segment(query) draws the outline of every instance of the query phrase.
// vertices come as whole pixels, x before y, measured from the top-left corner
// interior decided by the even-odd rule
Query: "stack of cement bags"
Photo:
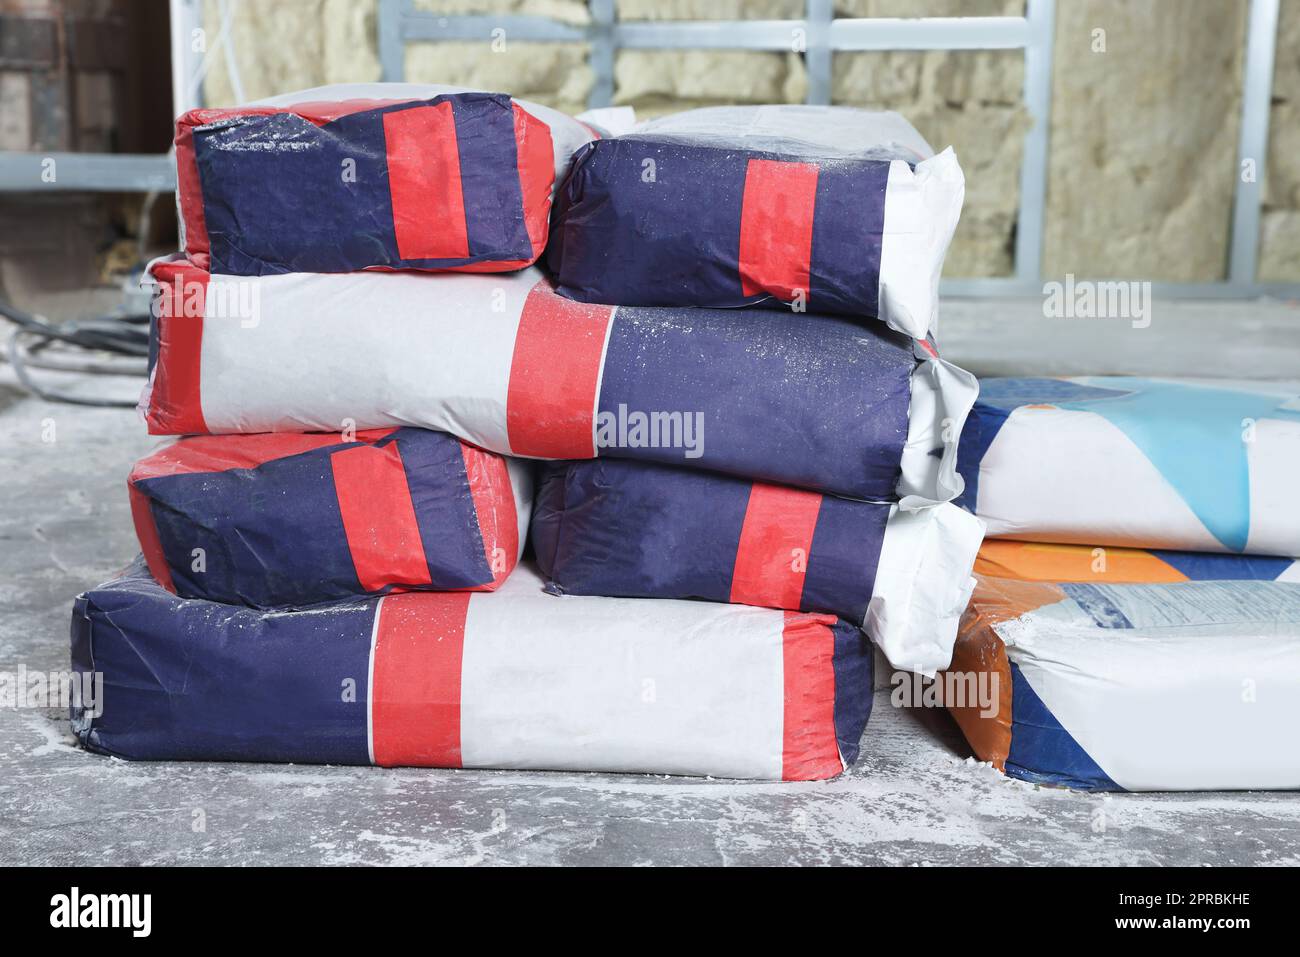
[[[1300,752],[1293,738],[1300,721],[1300,568],[1300,509],[1296,504],[1300,454],[1300,397],[1293,388],[1255,383],[1170,381],[1112,377],[1080,379],[987,379],[966,428],[960,458],[966,481],[964,503],[987,523],[991,536],[976,565],[978,584],[947,675],[938,685],[978,757],[1024,780],[1098,790],[1300,788]]]
[[[949,501],[962,491],[955,440],[977,393],[973,378],[940,359],[931,334],[939,269],[963,199],[962,175],[950,151],[937,156],[895,115],[794,107],[696,112],[619,135],[511,97],[434,87],[382,86],[320,89],[241,109],[196,111],[177,121],[177,153],[185,252],[151,265],[155,310],[151,374],[140,406],[152,434],[183,436],[137,464],[128,483],[143,559],[121,578],[77,598],[71,631],[74,667],[104,673],[103,710],[74,709],[73,724],[85,747],[121,757],[660,772],[793,780],[833,777],[855,759],[872,702],[872,637],[895,666],[930,674],[949,663],[982,526]]]

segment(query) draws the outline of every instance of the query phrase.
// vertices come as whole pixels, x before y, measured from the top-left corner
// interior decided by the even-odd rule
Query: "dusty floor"
[[[325,863],[569,863],[573,864],[1000,863],[1300,864],[1300,795],[1257,793],[1096,796],[1039,788],[1008,780],[974,761],[945,713],[896,711],[880,692],[858,765],[835,782],[801,785],[755,784],[632,776],[183,764],[132,764],[90,755],[73,747],[62,716],[55,712],[0,710],[0,864]],[[66,668],[69,603],[77,592],[109,577],[135,553],[124,483],[129,464],[154,444],[131,412],[46,404],[26,396],[0,364],[0,670]],[[981,373],[1044,372],[1053,374],[1121,372],[1300,379],[1300,310],[1289,304],[1157,304],[1150,329],[1134,329],[1114,321],[1044,320],[1038,303],[952,303],[945,308],[942,342],[949,357]],[[135,382],[90,382],[131,396]]]

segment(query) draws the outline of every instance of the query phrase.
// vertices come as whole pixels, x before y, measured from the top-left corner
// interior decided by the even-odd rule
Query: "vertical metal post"
[[[807,0],[805,28],[805,64],[808,76],[807,103],[817,105],[831,104],[833,78],[832,69],[832,52],[830,44],[830,26],[833,15],[833,0]]]
[[[386,82],[398,82],[404,80],[405,41],[403,27],[403,20],[410,8],[410,0],[380,0],[377,26],[379,55],[381,68],[381,79]]]
[[[189,110],[202,106],[204,100],[198,71],[201,58],[195,55],[194,44],[195,31],[203,28],[203,14],[201,0],[169,0],[169,28],[172,57],[171,67],[174,116],[178,117]]]
[[[612,106],[614,94],[614,74],[615,44],[613,27],[615,18],[615,0],[590,0],[589,7],[592,23],[590,33],[589,62],[594,77],[588,103],[589,108]]]
[[[1049,136],[1055,18],[1055,0],[1028,0],[1026,14],[1029,36],[1024,55],[1024,100],[1033,123],[1025,140],[1022,157],[1015,257],[1015,277],[1021,284],[1037,285],[1042,279],[1045,209],[1047,193]]]
[[[1246,52],[1243,76],[1242,110],[1236,168],[1228,278],[1233,283],[1254,284],[1257,275],[1261,203],[1267,156],[1272,87],[1279,8],[1279,0],[1250,0]],[[1251,175],[1247,182],[1247,171],[1250,166]]]

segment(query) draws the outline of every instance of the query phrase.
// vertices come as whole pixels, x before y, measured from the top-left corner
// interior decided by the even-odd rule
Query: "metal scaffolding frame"
[[[589,107],[609,106],[613,101],[613,61],[619,49],[705,49],[803,52],[808,76],[808,104],[831,103],[833,53],[839,52],[915,50],[1024,50],[1024,102],[1031,119],[1022,154],[1014,271],[1012,277],[944,280],[941,291],[954,296],[1042,295],[1042,263],[1048,165],[1055,0],[1027,0],[1023,17],[883,18],[835,18],[832,0],[807,0],[803,19],[739,21],[617,21],[613,0],[589,0],[590,24],[575,25],[535,16],[444,16],[415,6],[413,0],[380,0],[379,47],[384,80],[402,80],[406,43],[451,40],[490,42],[497,37],[526,42],[581,42],[589,44],[589,61],[594,77]],[[1260,235],[1260,205],[1266,155],[1279,0],[1250,0],[1238,158],[1226,280],[1200,283],[1153,282],[1154,294],[1184,298],[1242,298],[1260,295],[1300,296],[1300,283],[1262,283],[1255,281]],[[1255,176],[1248,181],[1241,173],[1246,160],[1253,164]]]
[[[1037,290],[1040,269],[1046,185],[1054,0],[1028,0],[1025,17],[995,17],[834,19],[832,0],[807,0],[804,19],[793,20],[620,22],[615,19],[614,0],[589,0],[590,25],[576,26],[534,16],[445,16],[415,7],[413,0],[379,0],[379,57],[385,81],[403,79],[405,43],[442,40],[552,42],[583,42],[589,44],[589,60],[594,78],[589,107],[611,106],[614,93],[613,70],[615,54],[619,49],[700,49],[802,52],[808,75],[808,104],[830,104],[832,89],[832,56],[838,51],[1022,49],[1025,54],[1025,99],[1033,124],[1026,138],[1021,175],[1017,238],[1015,285]],[[990,284],[1001,280],[976,280],[976,293],[991,294]]]
[[[1055,0],[1027,0],[1024,17],[886,18],[852,19],[834,17],[833,0],[807,0],[803,19],[735,21],[618,21],[613,0],[589,0],[589,23],[578,25],[528,15],[444,15],[415,7],[413,0],[379,0],[378,43],[383,80],[403,79],[406,43],[451,40],[586,43],[594,79],[589,106],[608,106],[614,99],[614,59],[619,49],[701,49],[802,52],[808,75],[808,103],[823,104],[831,102],[833,54],[850,51],[1023,49],[1024,53],[1024,102],[1031,119],[1022,154],[1014,272],[1012,277],[944,280],[943,293],[958,296],[1039,295],[1042,291],[1042,257],[1047,181]],[[1300,296],[1300,284],[1256,282],[1262,193],[1266,159],[1279,0],[1250,0],[1239,142],[1226,280],[1200,283],[1153,283],[1154,294],[1190,298],[1241,298],[1259,295]],[[170,155],[0,153],[0,192],[53,190],[148,191],[175,189],[175,169]],[[200,56],[192,40],[203,24],[201,0],[170,0],[174,107],[177,115],[202,103],[202,83],[213,48]],[[51,158],[58,168],[55,182],[45,183],[40,175]]]

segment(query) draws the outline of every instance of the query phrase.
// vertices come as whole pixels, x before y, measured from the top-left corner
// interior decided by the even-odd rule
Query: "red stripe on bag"
[[[163,476],[255,468],[272,461],[335,445],[346,444],[339,433],[254,433],[244,434],[192,436],[165,446],[135,464],[130,474],[132,482]],[[376,442],[396,431],[396,427],[358,431],[354,441],[368,444]]]
[[[372,763],[383,766],[461,767],[461,674],[466,617],[471,594],[462,592],[421,592],[388,595],[379,603],[371,662],[370,703],[370,742]]]
[[[338,102],[312,101],[281,108],[269,107],[247,107],[191,110],[176,120],[175,144],[177,163],[178,190],[181,214],[185,227],[185,249],[192,262],[204,270],[210,268],[210,244],[206,226],[206,216],[194,142],[194,131],[196,127],[231,119],[282,114],[295,115],[317,126],[322,126],[339,118],[366,110],[378,109],[413,101],[409,99],[358,99]]]
[[[453,107],[449,101],[437,105],[390,112],[382,115],[395,237],[399,255],[402,259],[460,259],[469,257],[468,235]]]
[[[209,273],[184,262],[160,264],[152,272],[157,285],[157,361],[153,371],[146,402],[146,419],[149,433],[166,435],[206,433],[208,429],[202,412],[201,389],[202,341]]]
[[[375,591],[392,584],[428,585],[431,579],[406,474],[397,443],[380,447],[365,445],[353,446],[331,454],[330,459],[336,493],[348,546],[360,586],[367,591]]]
[[[768,293],[783,300],[791,300],[801,291],[805,297],[809,290],[814,211],[819,168],[816,164],[750,159],[747,168],[742,201],[738,263],[743,296]]]
[[[519,552],[519,526],[512,481],[505,458],[462,442],[460,446],[491,579],[480,586],[481,590],[493,590],[501,584],[515,566]]]
[[[835,776],[845,768],[838,749],[834,717],[835,693],[833,616],[786,612],[783,631],[784,705],[782,780],[817,780]]]
[[[781,486],[753,483],[741,531],[733,572],[730,602],[790,609],[799,609],[814,532],[823,497],[818,493]]]
[[[133,522],[142,553],[151,574],[164,589],[174,594],[176,590],[162,547],[155,520],[152,512],[150,499],[130,481],[128,481],[129,498]]]
[[[185,251],[193,265],[205,270],[210,269],[210,242],[206,227],[206,214],[194,140],[194,128],[231,119],[270,115],[281,112],[273,108],[202,108],[190,111],[178,118],[175,125],[175,147],[177,170],[177,186],[180,210],[185,229]]]
[[[517,163],[525,224],[529,237],[533,260],[541,255],[547,240],[552,188],[555,176],[554,149],[549,126],[534,117],[517,104],[513,104],[514,129],[517,151]]]
[[[507,390],[507,429],[512,454],[550,459],[583,459],[595,457],[594,412],[603,355],[613,307],[581,303],[558,296],[545,282],[537,283],[527,297],[518,326]]]
[[[196,266],[206,269],[210,264],[210,246],[207,231],[201,180],[198,168],[193,134],[194,126],[199,124],[200,118],[192,111],[179,118],[176,123],[175,146],[177,166],[177,187],[179,203],[185,234],[185,250]]]

